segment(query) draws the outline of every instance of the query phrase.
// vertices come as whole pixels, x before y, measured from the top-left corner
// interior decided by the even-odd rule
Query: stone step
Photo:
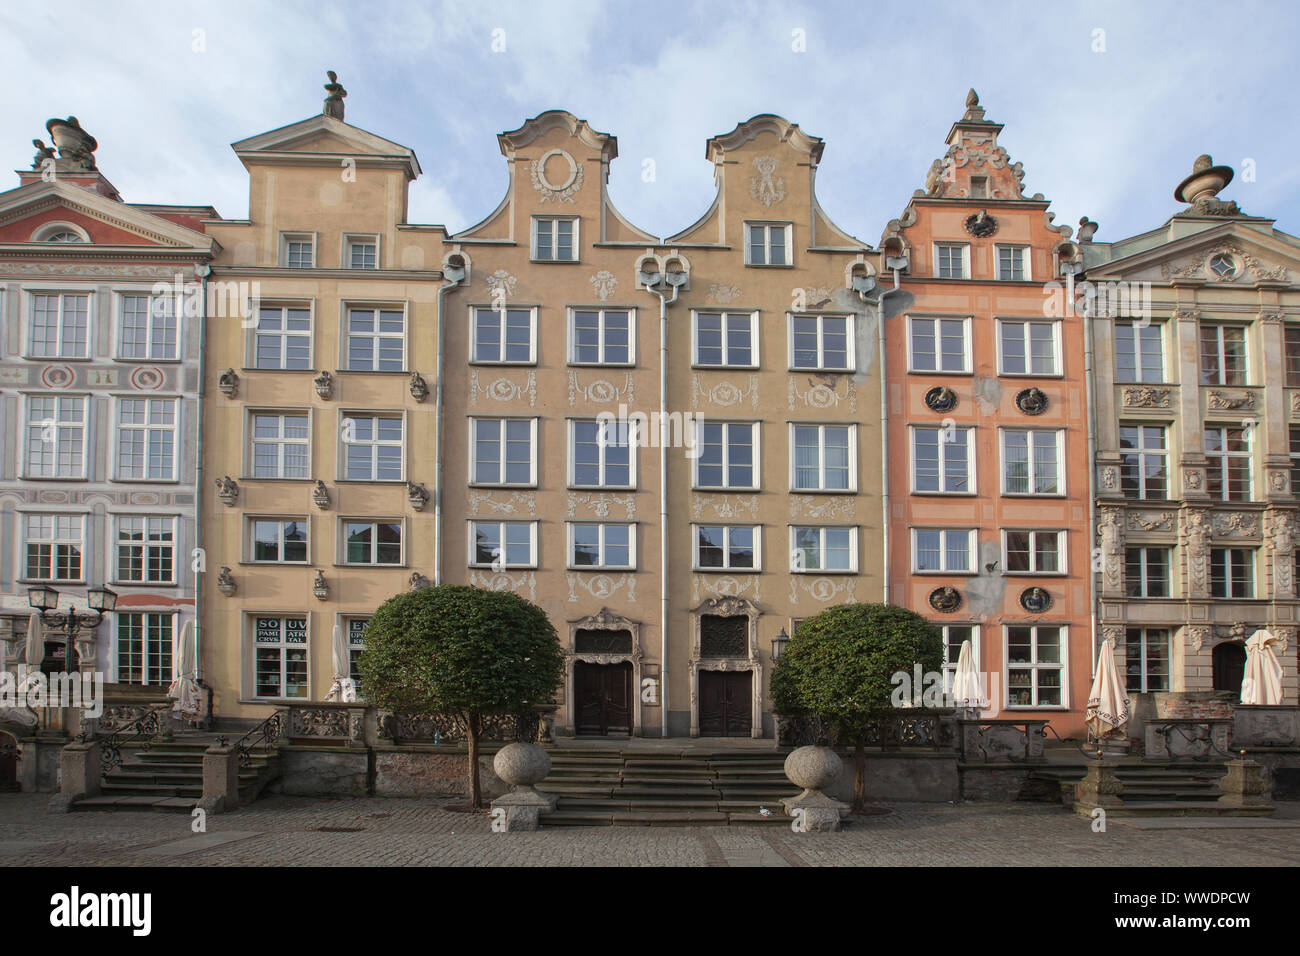
[[[725,813],[716,811],[696,810],[672,810],[666,811],[633,810],[629,811],[615,811],[612,815],[613,826],[674,826],[708,824],[729,824],[729,816]]]
[[[1210,816],[1271,816],[1275,808],[1271,806],[1257,807],[1233,806],[1207,801],[1173,801],[1125,802],[1122,806],[1105,808],[1107,816],[1124,817]],[[1076,802],[1073,807],[1077,812],[1090,816],[1093,809],[1089,806]]]
[[[788,816],[778,808],[773,810],[771,816],[766,816],[756,811],[750,812],[728,810],[727,815],[731,825],[775,825],[789,827],[793,821],[793,817]]]
[[[139,796],[123,796],[106,794],[79,801],[71,807],[74,811],[89,810],[119,810],[171,812],[187,813],[192,811],[198,802],[198,798],[143,795]]]
[[[621,778],[624,787],[630,786],[695,787],[712,787],[715,781],[713,774],[688,776],[674,776],[625,773]]]
[[[647,809],[680,810],[694,809],[712,811],[718,809],[718,801],[711,799],[707,800],[663,798],[639,798],[635,800],[621,799],[616,794],[609,798],[561,796],[557,802],[557,808],[567,810],[630,810]]]

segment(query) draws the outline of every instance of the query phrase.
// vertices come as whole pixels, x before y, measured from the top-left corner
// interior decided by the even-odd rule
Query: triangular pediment
[[[153,245],[181,250],[214,250],[217,244],[212,237],[141,209],[105,197],[88,189],[55,181],[31,183],[0,194],[0,244],[29,243],[46,223],[63,222],[90,236],[93,245],[125,246]],[[77,244],[71,244],[66,248],[84,248]]]
[[[1088,269],[1093,278],[1115,276],[1161,283],[1181,280],[1197,280],[1224,286],[1249,286],[1261,282],[1295,283],[1300,275],[1300,241],[1272,229],[1268,221],[1254,220],[1249,223],[1228,221],[1167,241],[1168,228],[1116,244],[1112,260]],[[1230,275],[1217,274],[1211,267],[1211,260],[1221,253],[1231,256],[1236,268]],[[1263,224],[1264,229],[1252,228]]]
[[[323,114],[232,143],[232,148],[246,165],[259,159],[270,162],[284,162],[296,156],[308,161],[314,156],[331,158],[346,156],[362,161],[395,162],[406,166],[411,179],[420,174],[420,168],[415,153],[410,148]]]

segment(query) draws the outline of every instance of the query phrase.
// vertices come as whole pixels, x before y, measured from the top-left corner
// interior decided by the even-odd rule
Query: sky
[[[248,216],[247,176],[228,144],[318,114],[328,68],[345,84],[347,122],[415,149],[425,174],[411,188],[409,219],[462,230],[488,216],[504,195],[508,175],[495,136],[550,108],[565,108],[619,141],[608,189],[614,203],[630,221],[657,236],[673,235],[703,215],[715,192],[704,143],[757,113],[778,113],[826,143],[816,185],[822,206],[838,226],[872,245],[922,182],[973,86],[989,119],[1006,125],[999,142],[1024,166],[1026,195],[1045,194],[1060,225],[1087,216],[1101,225],[1097,241],[1112,241],[1154,228],[1181,208],[1171,194],[1202,152],[1238,172],[1221,196],[1300,234],[1300,128],[1292,99],[1300,5],[1292,2],[1000,2],[993,4],[910,2],[598,2],[591,0],[512,2],[183,2],[68,0],[42,5],[0,0],[0,61],[5,93],[0,100],[0,161],[25,170],[48,117],[74,115],[99,142],[98,165],[129,202],[213,205],[227,219]]]

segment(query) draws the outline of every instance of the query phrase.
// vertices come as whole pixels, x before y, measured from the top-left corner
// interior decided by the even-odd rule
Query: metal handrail
[[[129,744],[139,741],[150,742],[159,736],[162,730],[161,717],[168,710],[170,705],[160,707],[153,707],[133,720],[107,734],[83,731],[77,735],[76,739],[83,744],[93,740],[99,742],[101,747],[101,776],[105,776],[114,769],[122,765],[122,749]]]

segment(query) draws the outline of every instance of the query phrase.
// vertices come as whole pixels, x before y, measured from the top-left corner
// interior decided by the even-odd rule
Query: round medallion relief
[[[1048,408],[1048,398],[1042,390],[1036,387],[1020,390],[1015,397],[1015,404],[1022,413],[1029,415],[1040,415]]]
[[[927,391],[924,397],[924,401],[927,407],[936,412],[943,413],[951,411],[957,406],[958,400],[955,392],[947,386],[936,386]]]
[[[1052,598],[1046,589],[1036,586],[1025,589],[1020,596],[1020,604],[1027,611],[1031,613],[1043,613],[1052,607]]]
[[[929,595],[929,602],[932,608],[941,612],[948,613],[955,611],[961,606],[962,600],[960,592],[950,586],[935,588]]]

